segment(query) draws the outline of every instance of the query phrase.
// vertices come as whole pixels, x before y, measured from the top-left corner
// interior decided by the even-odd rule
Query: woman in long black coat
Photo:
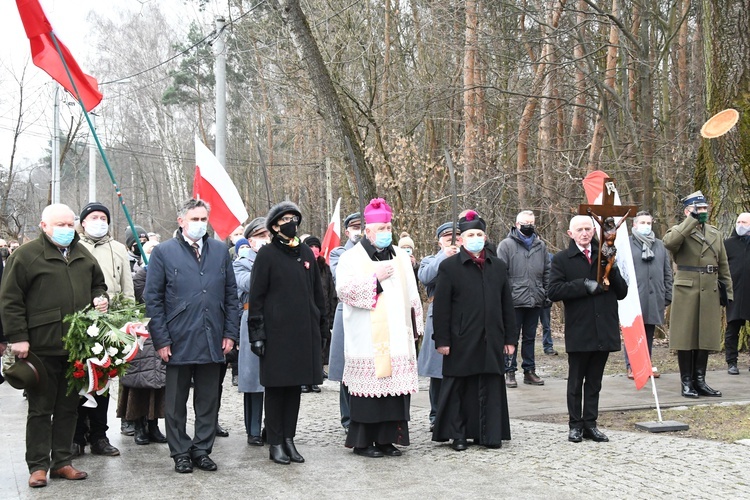
[[[267,440],[270,446],[270,458],[277,463],[304,462],[304,458],[298,453],[293,442],[300,405],[301,385],[322,384],[321,325],[326,322],[321,313],[325,307],[319,271],[312,251],[296,237],[296,228],[302,218],[299,209],[292,202],[282,202],[271,209],[266,220],[266,227],[274,235],[271,244],[263,246],[257,255],[253,269],[249,294],[248,326],[250,345],[253,352],[260,356],[260,382],[265,387]]]
[[[511,437],[504,374],[504,354],[512,354],[518,342],[514,308],[505,263],[484,250],[484,221],[471,211],[459,223],[463,244],[458,254],[446,259],[440,264],[433,304],[434,341],[437,351],[444,355],[442,369],[443,377],[432,440],[439,441],[453,440],[451,446],[457,451],[466,450],[468,438],[487,447],[496,448]],[[472,250],[472,239],[477,239],[476,248]]]

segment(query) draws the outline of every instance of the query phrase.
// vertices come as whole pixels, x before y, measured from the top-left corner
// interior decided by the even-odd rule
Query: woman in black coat
[[[513,353],[518,342],[514,308],[505,263],[485,250],[484,221],[472,210],[459,222],[463,244],[458,254],[444,260],[439,267],[433,305],[433,337],[437,351],[444,355],[442,369],[443,376],[432,440],[439,441],[453,440],[451,447],[457,451],[465,450],[470,438],[487,447],[496,448],[511,437],[504,374],[504,355]]]
[[[277,463],[304,462],[304,458],[297,451],[293,442],[300,406],[301,385],[322,384],[321,325],[326,322],[321,313],[325,308],[319,272],[312,251],[295,236],[301,217],[298,207],[290,202],[282,202],[271,209],[266,220],[266,226],[273,236],[271,244],[263,246],[258,252],[253,269],[249,294],[248,327],[251,350],[260,357],[260,382],[265,387],[266,423],[267,439],[270,446],[270,459]]]

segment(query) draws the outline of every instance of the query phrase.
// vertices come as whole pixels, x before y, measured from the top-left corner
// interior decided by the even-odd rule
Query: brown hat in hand
[[[40,389],[46,387],[48,378],[46,370],[43,363],[40,358],[30,351],[25,359],[16,357],[16,361],[9,367],[4,370],[4,374],[5,378],[11,386],[17,389]]]

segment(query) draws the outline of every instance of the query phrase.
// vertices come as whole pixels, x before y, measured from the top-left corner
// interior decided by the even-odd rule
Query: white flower
[[[128,344],[123,348],[122,353],[124,355],[128,355],[132,350],[133,346],[132,344]]]
[[[97,342],[92,348],[92,353],[96,355],[99,355],[104,349],[104,348],[101,344]]]
[[[91,337],[96,337],[99,335],[100,331],[96,324],[93,324],[87,328],[86,333]]]
[[[110,356],[113,357],[119,352],[117,348],[115,347],[109,347],[107,351]]]
[[[114,364],[117,366],[122,364],[123,362],[123,360],[118,358],[118,359],[115,360]]]

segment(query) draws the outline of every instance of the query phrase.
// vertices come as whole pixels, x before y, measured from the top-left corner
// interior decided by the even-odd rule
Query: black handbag
[[[728,304],[728,297],[726,284],[724,284],[720,279],[718,282],[718,288],[720,300],[720,305],[726,307]]]

